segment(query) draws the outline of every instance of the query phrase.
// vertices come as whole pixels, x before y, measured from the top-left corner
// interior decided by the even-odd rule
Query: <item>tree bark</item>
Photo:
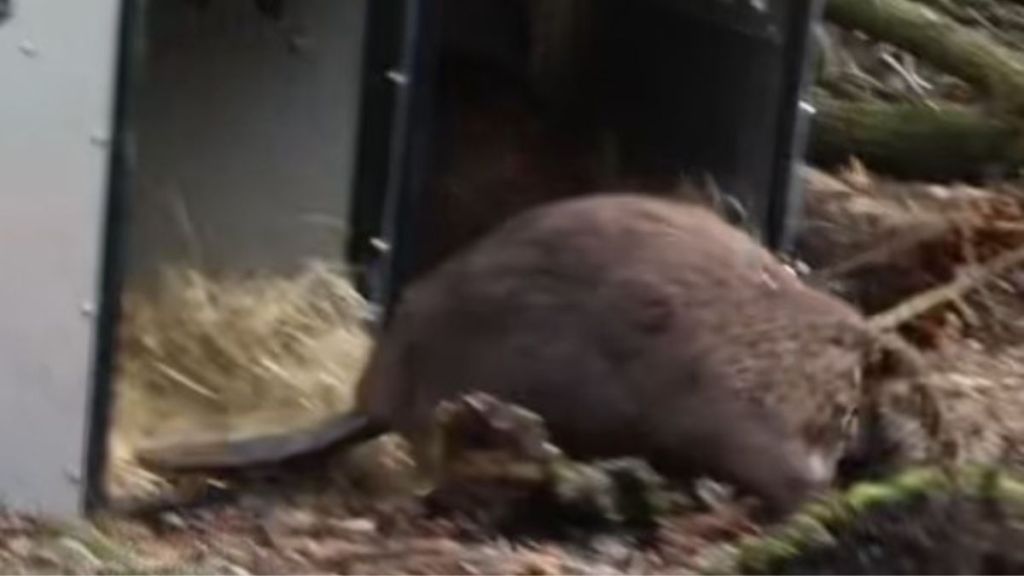
[[[983,29],[1008,47],[1018,50],[1024,49],[1024,4],[1008,2],[1004,0],[916,0],[933,7],[965,25]]]
[[[812,162],[822,165],[832,165],[845,162],[851,157],[857,157],[872,169],[902,177],[944,180],[949,179],[990,177],[1024,164],[1024,154],[1017,131],[1005,122],[960,108],[935,109],[921,105],[910,105],[839,101],[819,94],[815,98],[816,114],[813,121],[808,153]]]
[[[901,48],[945,71],[962,79],[990,97],[996,106],[1016,115],[1024,115],[1024,62],[1011,50],[981,32],[965,27],[949,16],[924,4],[907,0],[828,0],[825,17],[844,28],[859,30],[879,40],[883,40]]]

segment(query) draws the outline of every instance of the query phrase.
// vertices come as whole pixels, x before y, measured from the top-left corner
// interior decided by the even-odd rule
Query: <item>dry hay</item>
[[[112,491],[137,491],[153,487],[160,479],[143,474],[132,463],[132,447],[158,438],[207,433],[232,435],[283,428],[346,410],[351,406],[354,385],[373,343],[364,327],[368,307],[341,270],[315,261],[292,277],[257,275],[213,279],[193,269],[177,268],[166,271],[155,292],[129,291],[124,295],[115,384],[114,426],[111,439]]]

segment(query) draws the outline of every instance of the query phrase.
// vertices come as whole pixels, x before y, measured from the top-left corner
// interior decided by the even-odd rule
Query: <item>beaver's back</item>
[[[839,440],[838,415],[852,410],[858,398],[854,377],[870,337],[862,317],[838,299],[810,290],[754,241],[704,209],[639,195],[607,194],[545,205],[518,216],[407,290],[388,335],[383,339],[360,392],[363,409],[415,438],[427,429],[430,411],[438,401],[471,390],[485,391],[533,409],[546,419],[557,443],[583,456],[644,452],[653,444],[673,446],[673,436],[692,436],[693,426],[680,432],[678,421],[754,435],[765,425],[830,452]],[[677,452],[702,452],[680,440]]]

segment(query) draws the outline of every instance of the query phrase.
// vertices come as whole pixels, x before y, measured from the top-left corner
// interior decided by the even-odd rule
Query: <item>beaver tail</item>
[[[388,431],[386,427],[358,411],[330,417],[305,427],[276,432],[237,437],[223,436],[174,441],[137,449],[136,457],[142,465],[153,469],[169,471],[179,471],[203,469],[226,469],[279,463],[295,457],[309,455],[348,445],[353,445],[368,441]]]

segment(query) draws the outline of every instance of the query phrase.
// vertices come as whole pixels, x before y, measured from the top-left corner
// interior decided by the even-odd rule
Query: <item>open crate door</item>
[[[0,176],[0,265],[4,279],[0,294],[0,457],[0,499],[7,506],[65,516],[81,511],[90,474],[89,433],[103,428],[102,416],[92,410],[104,401],[93,402],[92,373],[101,363],[94,360],[104,343],[97,312],[101,309],[111,150],[116,144],[114,120],[120,26],[123,21],[121,0],[74,2],[59,0],[27,0],[1,3],[0,12],[0,125]]]

